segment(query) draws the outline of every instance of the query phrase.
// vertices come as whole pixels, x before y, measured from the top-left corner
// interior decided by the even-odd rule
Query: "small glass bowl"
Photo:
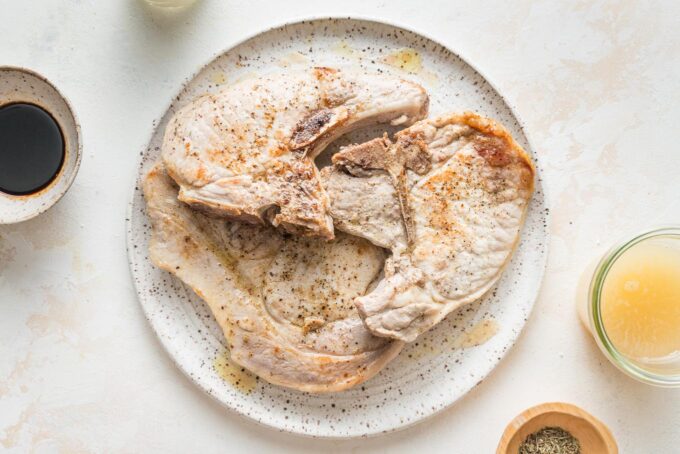
[[[188,8],[194,4],[198,0],[145,0],[151,6],[163,8],[180,9]]]
[[[644,383],[662,387],[680,387],[680,360],[675,358],[666,362],[660,362],[652,366],[628,357],[618,351],[607,335],[602,318],[600,307],[602,289],[608,273],[617,259],[632,247],[646,240],[663,238],[680,243],[680,227],[664,227],[639,234],[612,247],[596,265],[592,274],[588,274],[590,281],[586,297],[581,299],[579,310],[582,320],[593,336],[600,349],[609,360],[619,369],[631,377]]]

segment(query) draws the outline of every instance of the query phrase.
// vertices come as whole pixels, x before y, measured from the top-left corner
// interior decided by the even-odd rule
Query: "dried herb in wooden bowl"
[[[579,441],[573,435],[559,427],[545,427],[531,434],[526,438],[519,448],[518,454],[581,454]]]

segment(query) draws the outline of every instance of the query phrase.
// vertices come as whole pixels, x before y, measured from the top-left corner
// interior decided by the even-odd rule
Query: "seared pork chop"
[[[161,165],[156,165],[144,179],[144,193],[152,226],[150,257],[157,266],[175,275],[191,288],[206,302],[224,333],[232,360],[271,383],[309,392],[327,392],[347,389],[372,377],[401,350],[403,343],[373,336],[363,323],[354,305],[354,299],[366,293],[380,275],[384,259],[384,251],[366,240],[340,232],[332,242],[317,238],[290,237],[269,226],[248,224],[209,217],[178,201],[177,187]]]
[[[412,341],[458,307],[478,299],[497,282],[516,245],[533,188],[534,168],[527,155],[500,124],[470,112],[421,121],[395,135],[394,143],[385,137],[344,149],[333,157],[333,166],[322,170],[323,180],[331,199],[331,213],[337,228],[365,238],[378,245],[391,248],[392,254],[385,266],[385,277],[371,293],[356,298],[356,305],[367,326],[374,334],[404,341]],[[373,188],[370,194],[357,195],[357,188]]]
[[[320,184],[318,172],[313,160],[326,146],[338,137],[354,129],[377,123],[408,125],[426,116],[429,97],[420,85],[391,76],[358,74],[327,68],[313,68],[302,72],[271,74],[234,84],[217,93],[202,96],[179,110],[167,125],[162,147],[162,155],[168,174],[179,184],[179,199],[216,216],[258,223],[266,221],[291,233],[333,239],[333,221],[328,214],[328,198]]]

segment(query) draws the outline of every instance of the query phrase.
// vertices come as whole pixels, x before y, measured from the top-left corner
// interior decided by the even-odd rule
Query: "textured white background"
[[[137,0],[0,0],[0,64],[23,65],[45,74],[70,98],[82,124],[84,151],[82,166],[73,188],[58,205],[37,219],[15,226],[0,226],[0,450],[19,452],[120,452],[355,451],[492,453],[507,422],[529,405],[558,400],[576,403],[608,423],[625,454],[680,453],[680,391],[651,388],[628,379],[607,362],[581,328],[573,308],[574,290],[583,266],[616,237],[641,228],[680,221],[680,151],[677,146],[680,105],[680,2],[504,1],[402,1],[282,2],[203,0],[182,16],[171,18],[151,12]],[[269,26],[303,17],[355,15],[395,22],[421,30],[462,55],[489,77],[517,110],[543,159],[553,218],[551,252],[545,283],[533,314],[517,345],[491,376],[455,406],[424,423],[401,432],[367,440],[339,441],[310,440],[270,431],[229,413],[191,384],[173,365],[143,319],[130,279],[125,250],[125,212],[135,178],[138,155],[150,136],[152,121],[161,115],[183,81],[220,50]]]

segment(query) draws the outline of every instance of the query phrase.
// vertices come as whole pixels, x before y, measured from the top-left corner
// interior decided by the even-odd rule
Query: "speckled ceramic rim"
[[[80,124],[70,101],[60,90],[43,75],[30,69],[22,67],[7,65],[0,65],[0,72],[7,71],[23,72],[42,81],[54,90],[64,103],[67,109],[69,115],[73,120],[76,132],[76,144],[73,145],[66,142],[66,137],[64,137],[65,145],[65,154],[64,161],[56,177],[44,188],[37,192],[32,194],[18,196],[2,192],[2,196],[18,200],[30,197],[45,197],[52,194],[56,190],[58,182],[64,181],[64,185],[59,188],[59,193],[46,203],[37,205],[35,209],[23,216],[13,218],[9,221],[4,221],[0,220],[0,224],[10,224],[22,222],[33,218],[46,211],[57,203],[68,191],[73,183],[79,170],[82,156],[82,137]],[[67,164],[67,159],[74,159],[73,167],[69,170]],[[61,129],[63,127],[55,117],[55,119]],[[51,114],[50,109],[40,106]]]
[[[602,318],[600,308],[602,289],[608,273],[619,257],[632,247],[648,239],[659,237],[673,237],[676,241],[680,241],[680,227],[663,227],[635,235],[632,239],[621,242],[609,250],[599,262],[594,272],[589,288],[589,303],[588,318],[597,343],[604,354],[617,368],[636,380],[659,387],[680,387],[680,375],[661,375],[646,370],[627,358],[617,350],[607,335]]]
[[[541,178],[543,173],[542,162],[538,159],[531,138],[524,127],[524,123],[521,116],[517,114],[516,109],[501,93],[495,83],[483,72],[466,58],[430,35],[412,27],[393,21],[386,21],[375,17],[357,15],[349,16],[338,15],[334,16],[323,15],[319,16],[307,16],[303,15],[277,23],[248,35],[242,39],[235,41],[225,48],[215,53],[202,65],[195,71],[187,76],[176,93],[180,94],[193,79],[215,59],[232,49],[262,34],[287,26],[292,26],[304,22],[327,20],[353,20],[362,21],[399,28],[405,31],[419,35],[446,49],[480,75],[495,91],[508,108],[517,121],[521,130],[525,137],[531,151],[537,171],[537,177],[541,183],[541,190],[548,209],[543,213],[546,233],[550,231],[551,219],[548,202],[550,193],[545,181]],[[154,327],[144,306],[142,306],[146,318],[161,344],[180,371],[198,387],[211,397],[244,419],[262,426],[304,438],[343,439],[364,438],[382,435],[406,429],[429,419],[447,409],[456,402],[458,398],[448,402],[440,408],[421,418],[392,428],[388,430],[368,431],[361,436],[331,435],[317,435],[299,432],[286,431],[249,417],[237,409],[228,405],[206,391],[198,382],[196,378],[188,374],[171,353],[169,347]],[[129,257],[133,248],[131,235],[132,213],[134,203],[135,193],[133,188],[126,213],[127,221],[127,237],[126,246]],[[546,241],[540,282],[533,297],[533,303],[537,298],[545,278],[545,270],[547,266],[549,254],[549,242]],[[501,360],[505,358],[508,352],[517,341],[524,329],[526,322],[518,332],[510,347],[499,354]],[[174,97],[164,107],[161,114],[154,120],[153,125],[159,124],[166,112],[172,104]],[[153,130],[141,151],[137,169],[141,165],[148,143],[154,135]],[[138,295],[140,290],[130,268],[132,278]],[[132,188],[138,183],[138,175],[134,174]],[[527,321],[531,316],[534,304],[531,305],[532,310],[527,317]]]

